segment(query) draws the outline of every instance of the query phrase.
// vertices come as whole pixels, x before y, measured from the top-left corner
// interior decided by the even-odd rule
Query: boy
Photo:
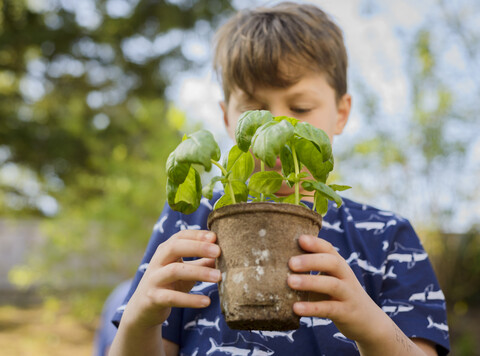
[[[340,209],[331,203],[319,236],[301,236],[298,243],[307,252],[288,261],[291,271],[314,273],[289,275],[287,282],[291,288],[329,295],[330,300],[302,302],[294,304],[294,312],[302,317],[300,329],[287,332],[238,331],[229,329],[221,316],[216,283],[222,278],[213,261],[221,254],[213,233],[206,231],[206,220],[219,193],[211,201],[203,200],[200,209],[187,217],[166,207],[156,227],[141,266],[134,281],[118,332],[111,349],[111,355],[208,355],[212,354],[245,355],[432,355],[448,353],[448,330],[445,313],[445,302],[427,257],[415,233],[407,221],[393,214],[346,200]],[[219,30],[216,43],[215,66],[222,80],[225,101],[221,104],[227,129],[232,138],[239,115],[246,110],[267,109],[275,115],[293,116],[324,130],[330,138],[341,133],[347,122],[351,106],[351,98],[347,91],[347,57],[340,29],[317,6],[283,3],[272,7],[240,12]],[[279,194],[290,194],[289,186],[283,186]],[[121,316],[120,311],[113,320],[118,323]]]

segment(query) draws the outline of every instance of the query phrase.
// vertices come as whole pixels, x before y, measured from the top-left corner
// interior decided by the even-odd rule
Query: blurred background
[[[236,10],[266,2],[243,0],[0,0],[0,348],[5,355],[90,355],[104,300],[116,285],[134,274],[164,203],[165,159],[184,134],[204,127],[213,131],[223,147],[232,145],[224,130],[218,102],[223,96],[211,66],[211,39],[215,29]],[[453,355],[480,355],[480,7],[479,0],[402,0],[385,2],[378,0],[310,0],[331,14],[343,29],[350,58],[349,87],[355,105],[346,132],[335,140],[336,178],[354,187],[345,196],[399,213],[411,220],[431,257],[447,299]]]

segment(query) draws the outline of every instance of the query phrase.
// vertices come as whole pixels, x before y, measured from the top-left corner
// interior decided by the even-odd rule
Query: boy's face
[[[324,75],[320,73],[306,73],[293,85],[285,88],[271,87],[257,87],[251,96],[238,89],[232,91],[230,96],[228,105],[221,103],[226,127],[230,137],[234,139],[235,128],[240,115],[247,110],[268,110],[275,116],[288,116],[297,118],[325,131],[332,142],[333,136],[341,134],[348,120],[351,106],[351,96],[346,94],[337,102],[335,92],[328,83]],[[284,184],[277,195],[291,195],[292,188]],[[274,170],[280,171],[279,161]]]

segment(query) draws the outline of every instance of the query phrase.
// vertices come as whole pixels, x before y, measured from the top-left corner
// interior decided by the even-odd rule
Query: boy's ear
[[[227,106],[225,102],[226,101],[220,101],[219,104],[221,108],[223,113],[223,117],[224,123],[226,128],[228,128],[229,124],[228,117],[228,113]]]
[[[338,135],[342,133],[348,121],[349,116],[351,111],[352,99],[351,95],[347,93],[343,95],[338,104],[337,120],[334,135]]]

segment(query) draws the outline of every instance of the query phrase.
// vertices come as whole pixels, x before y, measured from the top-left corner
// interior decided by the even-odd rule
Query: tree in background
[[[125,278],[131,276],[140,259],[154,223],[163,206],[165,178],[164,166],[168,153],[179,138],[179,132],[185,120],[183,114],[167,103],[166,88],[177,73],[203,65],[206,59],[198,45],[210,39],[212,30],[225,13],[231,9],[229,2],[224,0],[157,1],[143,0],[44,0],[0,0],[0,215],[14,217],[35,217],[50,218],[42,225],[47,237],[42,251],[31,251],[30,262],[11,271],[12,280],[20,285],[38,284],[56,289],[111,284],[119,280],[118,273]]]
[[[388,207],[405,215],[415,221],[416,226],[436,231],[465,232],[474,227],[480,213],[480,196],[477,187],[480,176],[478,156],[480,147],[480,128],[478,99],[480,95],[480,30],[478,19],[480,5],[479,1],[465,0],[451,2],[432,0],[427,13],[413,33],[406,34],[399,28],[397,37],[406,55],[403,62],[409,94],[405,118],[395,114],[389,116],[381,107],[378,93],[356,76],[353,87],[359,93],[355,105],[361,106],[361,115],[369,129],[366,135],[358,138],[346,149],[341,151],[339,159],[346,162],[338,166],[349,177],[358,178],[358,182],[349,182],[356,188],[350,193],[364,195],[375,204]],[[385,9],[380,2],[369,0],[361,3],[380,17]],[[366,176],[363,172],[377,172],[376,177]]]

